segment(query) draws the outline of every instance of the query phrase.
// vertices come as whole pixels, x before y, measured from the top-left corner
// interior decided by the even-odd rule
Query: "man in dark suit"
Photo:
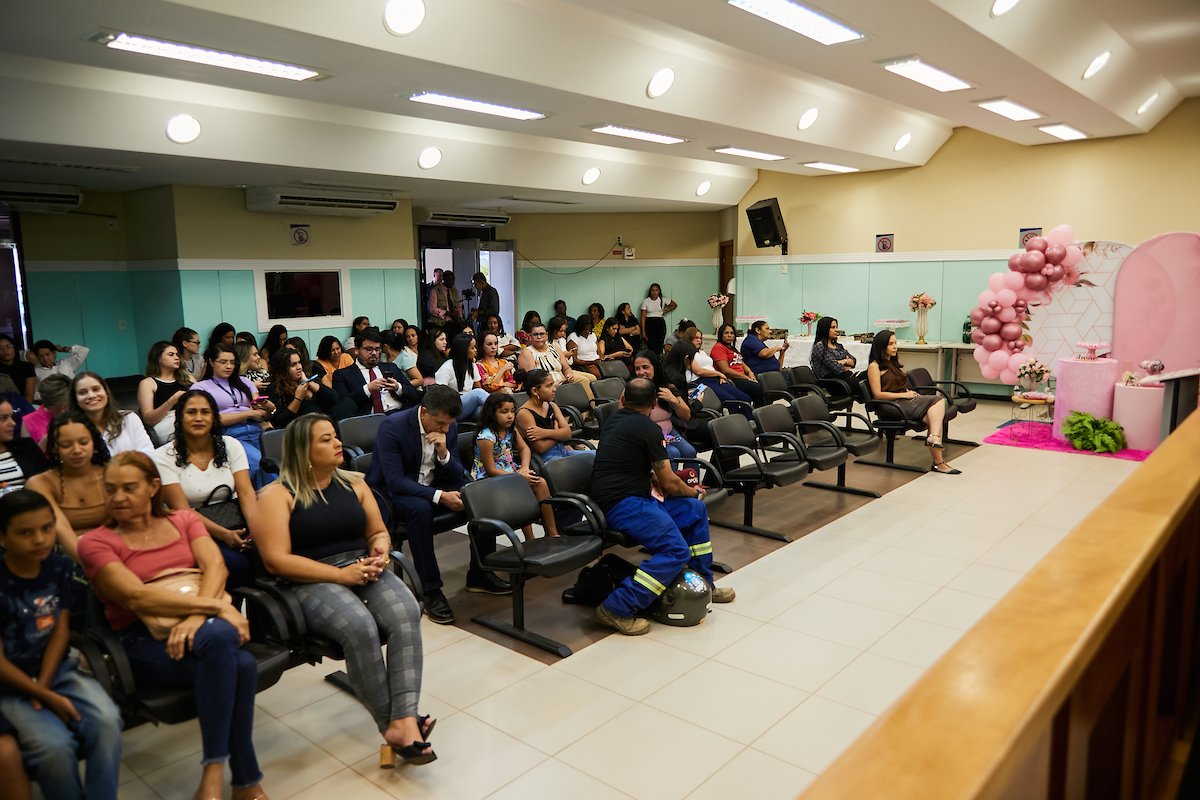
[[[378,329],[373,327],[364,329],[354,336],[357,350],[355,364],[334,371],[333,387],[341,397],[347,398],[354,403],[357,415],[376,413],[391,413],[419,402],[419,396],[409,380],[404,376],[396,365],[391,363],[380,363],[382,337]]]
[[[500,303],[497,289],[489,284],[485,275],[481,272],[477,272],[473,277],[473,284],[479,299],[477,308],[471,312],[471,319],[477,322],[477,327],[485,323],[489,315],[500,315]]]
[[[425,614],[436,624],[454,623],[454,614],[442,590],[442,581],[433,544],[435,510],[461,512],[464,506],[459,492],[468,479],[457,453],[457,430],[455,419],[462,410],[459,394],[449,387],[434,384],[428,388],[419,406],[391,416],[380,425],[367,480],[370,485],[389,495],[398,521],[403,523],[411,554],[425,592]],[[471,566],[466,579],[467,591],[507,595],[512,591],[509,583],[479,568],[478,558],[495,551],[494,540],[479,547],[483,552],[478,555],[472,550]]]

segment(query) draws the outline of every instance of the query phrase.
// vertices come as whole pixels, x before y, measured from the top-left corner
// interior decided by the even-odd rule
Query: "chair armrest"
[[[786,444],[794,451],[800,461],[807,461],[806,448],[802,441],[794,433],[784,432],[770,431],[755,435],[755,440],[761,447],[763,442],[773,440],[777,440]]]
[[[748,402],[737,400],[724,400],[722,403],[722,407],[728,411],[735,411],[740,414],[751,414],[753,410],[753,405]],[[745,409],[745,412],[736,410],[739,409]]]
[[[822,420],[799,420],[796,424],[803,427],[807,427],[824,430],[832,435],[838,447],[845,447],[845,442],[844,438],[839,430],[829,422]]]
[[[615,398],[593,398],[588,401],[593,407],[617,402]]]
[[[717,410],[708,408],[702,408],[692,412],[694,416],[700,416],[711,420],[714,419],[718,419],[721,415]],[[735,400],[730,402],[736,402]]]
[[[727,444],[725,445],[714,445],[714,450],[718,453],[725,451],[733,451],[749,455],[752,459],[759,473],[760,477],[766,474],[758,453],[755,449],[739,445],[733,445]]]
[[[595,446],[589,441],[585,439],[572,437],[561,442],[564,445],[569,445],[573,444],[577,445],[581,445],[590,450],[595,450]]]
[[[270,644],[285,644],[291,640],[291,630],[280,603],[266,591],[252,586],[238,587],[231,593],[236,601],[244,601],[246,606],[246,616],[250,624],[252,641]]]
[[[949,394],[936,386],[922,386],[913,388],[919,394],[930,396],[934,394],[942,395],[941,396],[948,404],[953,401]]]
[[[830,416],[835,417],[845,417],[860,420],[866,424],[868,432],[875,434],[876,432],[869,418],[864,415],[848,411],[838,411],[836,412],[830,412]]]
[[[828,399],[830,395],[824,388],[818,385],[807,383],[792,383],[792,387],[803,394],[814,393],[820,396],[824,399]]]
[[[572,406],[568,406],[560,405],[559,407],[567,418],[572,431],[582,431],[584,428],[584,421],[582,415],[579,410]]]
[[[604,513],[595,505],[593,500],[585,494],[570,492],[559,492],[552,496],[569,498],[580,501],[595,520],[598,528],[601,530],[607,529],[608,525]]]
[[[94,677],[106,694],[111,697],[114,691],[112,675],[110,669],[110,661],[105,656],[104,652],[96,640],[82,633],[72,631],[69,635],[70,646],[78,649],[87,661]]]
[[[507,537],[523,565],[524,559],[524,549],[522,539],[515,534],[511,527],[501,520],[489,518],[472,519],[468,523],[468,531],[472,536],[472,548],[475,549],[473,534],[477,533],[482,534],[490,533],[493,537],[498,534]]]
[[[391,551],[390,556],[393,572],[408,584],[417,601],[423,605],[424,591],[422,583],[411,560],[406,557],[399,549]]]
[[[291,637],[290,641],[295,642],[307,634],[307,627],[302,607],[283,580],[270,576],[260,578],[254,582],[253,587],[266,594],[274,600],[281,609]]]
[[[942,386],[953,386],[955,391],[951,395],[952,398],[957,398],[961,396],[967,399],[973,399],[973,395],[966,385],[957,381],[935,381],[935,384]]]
[[[909,427],[909,421],[905,416],[900,406],[896,402],[885,400],[868,400],[864,404],[868,411],[873,411],[876,415],[875,425],[893,428],[899,427],[899,424],[903,423],[905,428]],[[879,410],[884,408],[889,408],[897,415],[898,419],[879,419]]]
[[[827,396],[833,396],[844,397],[851,396],[850,389],[847,383],[837,378],[819,378],[818,381],[820,387],[826,392]],[[831,389],[836,391],[830,391]]]
[[[596,517],[587,501],[578,497],[572,497],[560,494],[540,500],[539,505],[547,505],[552,508],[559,507],[569,507],[579,511],[595,535],[602,535],[604,528]]]
[[[714,485],[719,488],[724,486],[724,477],[719,467],[715,464],[706,460],[696,457],[690,458],[682,457],[684,458],[672,459],[672,461],[687,464],[695,464],[715,475],[718,482]]]
[[[107,662],[112,668],[110,673],[114,679],[113,686],[121,700],[127,700],[136,694],[136,688],[130,663],[123,645],[114,632],[107,628],[103,622],[89,628],[86,635],[98,643],[99,647],[108,658]]]
[[[795,395],[785,390],[764,390],[764,396],[768,401],[773,402],[778,399],[782,399],[786,402],[790,402],[791,400],[795,399]],[[730,401],[734,403],[739,401]]]

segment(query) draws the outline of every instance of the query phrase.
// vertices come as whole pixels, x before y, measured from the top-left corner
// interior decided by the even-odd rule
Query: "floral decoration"
[[[910,311],[927,310],[937,305],[937,301],[931,295],[925,292],[920,292],[912,295],[909,302]]]
[[[803,310],[799,318],[800,322],[807,325],[811,325],[820,319],[823,316],[818,312]]]
[[[710,308],[715,309],[723,308],[725,306],[730,302],[730,296],[724,293],[717,293],[709,296],[707,301]]]
[[[1017,372],[1017,379],[1029,378],[1038,384],[1044,381],[1051,375],[1051,369],[1036,358],[1031,358],[1019,366]]]

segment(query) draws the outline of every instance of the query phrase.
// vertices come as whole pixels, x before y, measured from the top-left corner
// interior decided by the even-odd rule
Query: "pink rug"
[[[1027,422],[1005,423],[995,432],[984,439],[983,443],[1057,452],[1080,454],[1137,461],[1144,461],[1152,451],[1125,449],[1115,453],[1101,453],[1075,449],[1068,443],[1059,441],[1051,436],[1049,423]]]

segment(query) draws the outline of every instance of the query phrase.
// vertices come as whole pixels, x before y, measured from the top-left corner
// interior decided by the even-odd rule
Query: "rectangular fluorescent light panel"
[[[675,144],[687,141],[686,139],[659,133],[626,128],[613,125],[605,125],[591,129],[596,133],[618,136],[663,144]]]
[[[979,107],[1000,115],[1014,121],[1027,121],[1041,118],[1041,114],[1021,105],[1006,99],[978,102]]]
[[[824,45],[838,44],[862,39],[864,35],[810,9],[789,0],[728,0],[729,4],[807,37]]]
[[[860,170],[857,168],[824,162],[810,162],[804,164],[805,167],[839,173],[852,173]]]
[[[466,98],[461,98],[428,92],[422,92],[408,97],[411,101],[472,112],[481,113],[524,121],[541,119],[545,118],[545,114],[539,112],[504,106]]]
[[[881,65],[888,71],[914,81],[941,92],[955,91],[970,88],[971,85],[957,77],[926,63],[915,56],[890,62],[882,62]]]
[[[761,152],[732,147],[715,148],[715,152],[724,154],[767,161],[774,161],[783,160],[787,157],[780,155]]]
[[[154,39],[126,33],[102,34],[92,39],[110,48],[143,54],[297,81],[309,80],[320,76],[319,72],[305,67],[167,41]]]
[[[1038,130],[1065,141],[1078,140],[1087,138],[1086,134],[1070,126],[1063,124],[1052,124],[1054,125],[1039,126]]]

